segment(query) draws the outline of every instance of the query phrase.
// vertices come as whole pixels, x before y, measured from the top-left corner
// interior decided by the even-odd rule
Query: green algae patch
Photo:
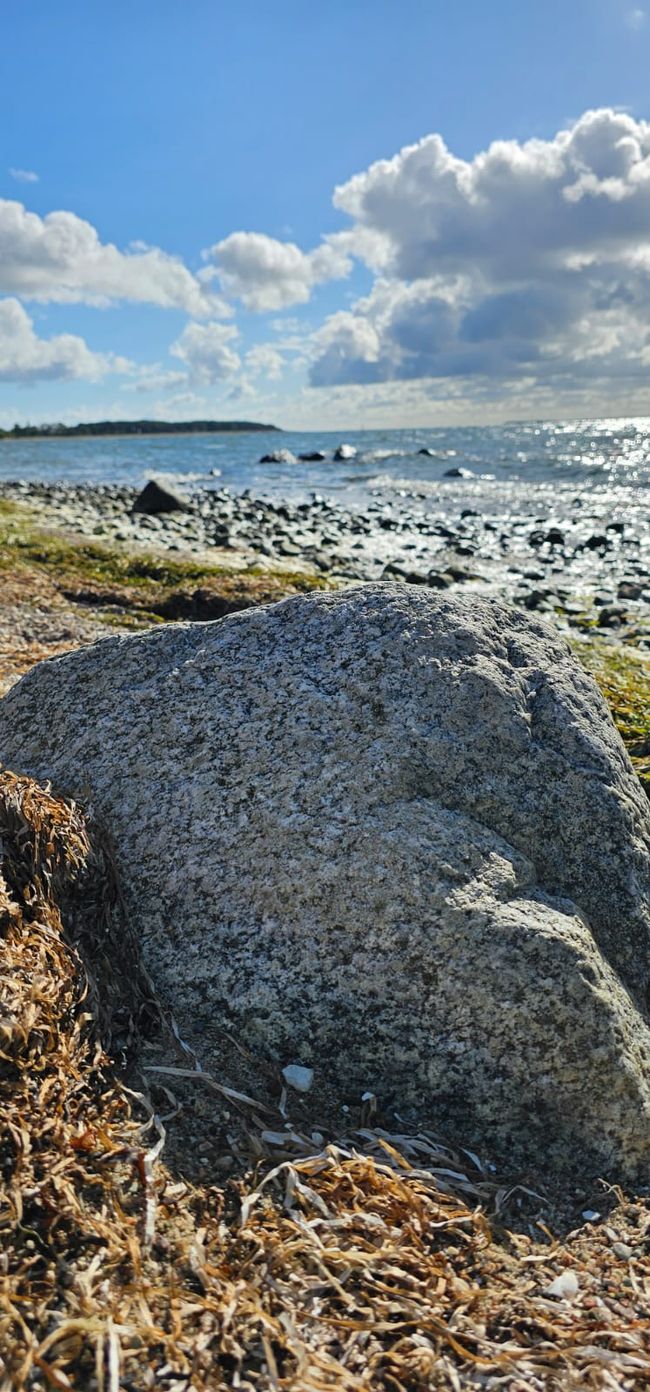
[[[98,616],[120,614],[122,623],[128,614],[137,623],[168,619],[210,619],[251,604],[268,602],[292,594],[327,588],[326,580],[302,570],[267,569],[260,565],[241,567],[211,564],[191,559],[173,559],[163,554],[92,541],[72,539],[59,531],[49,531],[37,524],[29,508],[0,499],[0,571],[27,572],[43,575],[68,601],[98,611]]]
[[[631,648],[594,637],[588,641],[578,641],[573,644],[574,651],[596,681],[610,708],[616,725],[623,739],[637,773],[650,796],[650,656]]]

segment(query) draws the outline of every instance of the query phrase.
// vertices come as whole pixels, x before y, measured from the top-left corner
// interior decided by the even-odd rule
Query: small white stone
[[[289,1064],[283,1068],[282,1072],[285,1080],[288,1086],[301,1093],[306,1093],[310,1091],[312,1087],[314,1078],[314,1074],[312,1069],[296,1064]]]
[[[578,1278],[573,1270],[566,1270],[554,1279],[554,1281],[545,1290],[545,1294],[553,1297],[565,1299],[572,1299],[577,1295],[579,1288]]]

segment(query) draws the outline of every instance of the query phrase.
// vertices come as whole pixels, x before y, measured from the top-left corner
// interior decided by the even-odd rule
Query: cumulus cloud
[[[611,372],[625,363],[645,361],[648,349],[647,317],[650,304],[647,284],[631,296],[629,283],[566,278],[555,283],[502,289],[462,300],[446,299],[434,283],[422,281],[409,285],[379,280],[371,293],[351,310],[331,316],[315,336],[311,384],[322,386],[423,378],[480,377],[503,380],[524,373],[544,377],[562,370],[576,377],[590,364]]]
[[[353,217],[359,231],[372,233],[381,249],[383,269],[408,280],[457,271],[488,274],[493,278],[511,280],[515,274],[549,271],[580,258],[621,257],[636,247],[640,238],[650,245],[650,124],[609,109],[586,112],[574,125],[547,141],[497,141],[469,162],[454,156],[437,133],[403,150],[391,160],[376,163],[335,190],[334,204]]]
[[[216,270],[223,290],[242,301],[246,308],[256,311],[278,310],[308,301],[314,287],[319,283],[347,276],[353,267],[349,254],[336,236],[324,240],[320,247],[308,253],[303,252],[296,244],[277,240],[264,234],[240,231],[232,234],[211,248],[205,255],[214,258]]]
[[[20,168],[10,167],[8,171],[11,178],[19,182],[31,184],[39,181],[39,175],[33,171]]]
[[[650,305],[650,124],[612,110],[590,111],[550,140],[496,142],[469,162],[455,157],[439,135],[432,135],[357,175],[335,191],[335,204],[355,220],[346,242],[379,271],[372,292],[349,310],[330,317],[315,336],[311,383],[324,386],[432,377],[511,378],[526,372],[542,379],[563,370],[572,377],[613,364],[645,362],[648,346],[647,316]]]
[[[69,334],[61,334],[48,339],[40,339],[34,330],[32,322],[23,306],[13,297],[0,301],[0,381],[26,384],[44,380],[65,380],[76,379],[97,380],[109,372],[126,372],[131,368],[127,359],[92,352],[81,337]]]
[[[188,380],[187,373],[180,370],[169,370],[164,368],[159,364],[150,364],[138,369],[133,373],[134,379],[127,386],[127,391],[143,394],[155,391],[162,391],[167,392],[185,385]]]
[[[285,360],[282,353],[270,344],[255,345],[246,355],[245,366],[252,376],[263,376],[271,380],[276,380],[280,378],[285,366]]]
[[[238,336],[238,330],[233,326],[212,321],[207,323],[189,323],[170,349],[171,354],[186,364],[192,380],[199,384],[210,385],[233,376],[242,368],[239,354],[231,345]]]
[[[112,243],[102,243],[95,228],[71,212],[58,211],[41,218],[16,201],[0,199],[0,292],[42,302],[78,302],[102,304],[118,301],[146,303],[183,310],[196,317],[230,312],[206,284],[201,283],[179,259],[160,250],[137,244],[131,250],[121,251]]]

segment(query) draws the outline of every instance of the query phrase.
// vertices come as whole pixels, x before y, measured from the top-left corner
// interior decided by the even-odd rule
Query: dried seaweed
[[[119,965],[119,903],[108,850],[77,808],[7,771],[0,776],[3,876],[0,887],[0,1389],[191,1392],[222,1388],[265,1391],[423,1392],[428,1389],[642,1388],[650,1382],[650,1212],[644,1200],[615,1195],[615,1210],[604,1220],[584,1222],[561,1240],[551,1234],[552,1217],[531,1232],[507,1232],[502,1223],[512,1198],[478,1156],[454,1152],[429,1136],[394,1136],[371,1125],[310,1155],[313,1143],[280,1114],[259,1129],[251,1099],[243,1098],[253,1169],[236,1180],[194,1186],[164,1165],[164,1128],[145,1097],[134,1095],[117,1076],[101,1043],[102,969],[91,983],[82,949],[95,927],[103,952]],[[565,1299],[549,1290],[566,1271],[575,1275]],[[140,1028],[138,993],[130,998],[132,1029]]]

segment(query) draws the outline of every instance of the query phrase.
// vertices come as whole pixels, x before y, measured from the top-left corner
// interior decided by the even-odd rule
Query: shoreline
[[[212,430],[193,430],[189,429],[148,432],[125,431],[89,432],[73,432],[67,434],[45,431],[32,434],[13,435],[9,432],[0,433],[0,443],[19,444],[24,442],[29,443],[36,439],[41,440],[53,439],[58,440],[121,439],[172,438],[207,435],[222,435],[278,433],[283,433],[282,427],[261,425],[233,429],[224,427]]]
[[[483,513],[458,501],[457,513],[436,506],[436,499],[418,507],[411,498],[376,499],[364,507],[352,508],[314,492],[307,503],[257,497],[225,487],[195,488],[182,494],[185,510],[152,515],[132,512],[139,490],[130,486],[15,481],[0,481],[0,501],[28,509],[36,525],[70,534],[69,538],[129,548],[146,546],[171,556],[242,569],[253,563],[268,568],[286,567],[336,582],[394,579],[446,589],[462,584],[547,617],[566,630],[595,631],[650,652],[650,578],[645,552],[647,539],[622,522],[604,523],[581,511],[559,528],[549,517]]]
[[[282,433],[281,428],[271,424],[252,422],[173,422],[161,422],[159,429],[156,421],[143,420],[121,421],[84,422],[76,426],[16,426],[7,431],[0,429],[0,440],[18,441],[40,439],[110,438],[147,437],[186,435],[256,433]]]

